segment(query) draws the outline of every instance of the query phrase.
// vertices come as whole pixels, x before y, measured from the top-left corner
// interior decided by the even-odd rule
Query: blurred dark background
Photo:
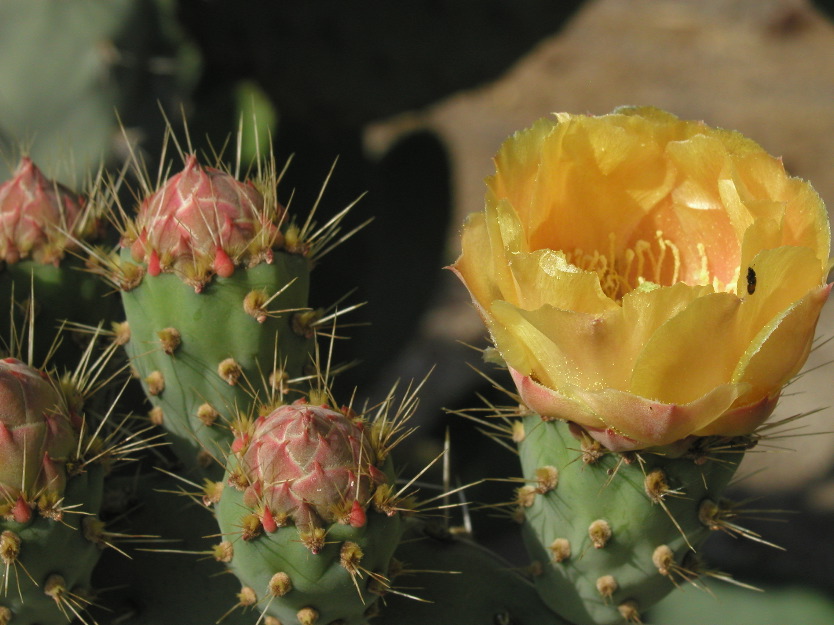
[[[312,305],[369,303],[344,318],[350,338],[336,344],[337,360],[360,363],[339,376],[335,391],[378,402],[396,380],[422,379],[432,368],[415,421],[422,428],[401,452],[412,474],[441,449],[447,430],[451,435],[453,472],[459,483],[514,473],[515,460],[463,419],[443,412],[476,406],[478,392],[504,402],[470,365],[481,367],[478,352],[465,344],[485,345],[484,333],[461,288],[442,267],[455,259],[456,233],[464,213],[477,209],[492,155],[506,135],[555,110],[602,113],[622,104],[651,104],[746,133],[783,158],[791,172],[810,179],[834,206],[834,29],[829,20],[834,2],[795,0],[568,0],[422,0],[410,2],[279,2],[264,0],[41,0],[7,0],[0,5],[0,168],[3,178],[24,149],[52,175],[79,186],[101,161],[117,169],[133,145],[155,170],[167,119],[180,137],[187,135],[196,150],[216,153],[242,125],[244,162],[273,144],[277,163],[294,158],[279,189],[300,215],[313,204],[334,161],[338,160],[320,206],[323,221],[367,191],[348,219],[347,230],[373,216],[374,221],[324,259],[314,273]],[[708,550],[710,562],[744,580],[776,588],[802,586],[826,594],[834,593],[834,441],[830,436],[791,439],[783,446],[799,448],[780,469],[755,474],[773,460],[764,453],[750,461],[751,478],[739,484],[738,494],[758,498],[756,508],[796,510],[787,524],[748,523],[766,538],[789,548],[784,552],[722,536]],[[473,519],[476,535],[520,564],[523,560],[510,523],[499,514],[479,513]],[[802,378],[802,395],[786,409],[798,411],[832,404],[828,369]],[[495,503],[510,498],[510,488],[492,483],[472,488],[468,498]],[[809,431],[829,430],[830,411],[823,411]],[[832,333],[831,313],[825,313],[821,332]],[[831,359],[819,350],[811,365]],[[223,154],[233,161],[232,145]]]

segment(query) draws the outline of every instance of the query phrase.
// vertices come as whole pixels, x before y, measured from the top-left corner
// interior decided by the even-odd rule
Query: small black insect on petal
[[[747,272],[747,292],[751,295],[755,292],[757,281],[755,270],[751,267],[748,267]]]

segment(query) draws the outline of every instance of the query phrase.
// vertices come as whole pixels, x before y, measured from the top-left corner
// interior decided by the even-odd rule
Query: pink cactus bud
[[[218,169],[200,166],[194,154],[188,156],[183,170],[169,179],[142,203],[135,221],[135,233],[132,240],[123,241],[136,261],[147,261],[149,275],[155,276],[163,272],[176,272],[186,277],[199,290],[214,274],[229,278],[239,263],[266,258],[265,253],[279,235],[278,229],[265,212],[263,195],[251,184],[239,182],[231,175]]]
[[[374,466],[376,455],[370,442],[354,421],[340,412],[304,403],[282,406],[255,421],[250,444],[239,452],[240,465],[246,473],[250,484],[244,497],[245,501],[258,500],[263,509],[262,522],[266,530],[270,531],[267,525],[276,516],[289,519],[304,533],[340,520],[359,528],[367,522],[363,502],[368,502],[375,486],[386,478]]]
[[[62,494],[66,479],[63,462],[76,448],[77,437],[60,393],[43,373],[13,358],[0,360],[0,502],[24,501],[29,502],[37,495],[49,492]],[[16,503],[14,514],[16,518],[21,514]]]
[[[29,258],[44,264],[58,264],[67,250],[77,248],[68,233],[75,237],[85,237],[98,227],[93,220],[87,219],[84,208],[84,199],[58,183],[47,179],[28,157],[23,157],[12,179],[0,185],[0,258],[10,263]]]

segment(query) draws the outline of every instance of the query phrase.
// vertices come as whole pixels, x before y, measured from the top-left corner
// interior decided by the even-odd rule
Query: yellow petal
[[[798,247],[779,247],[760,251],[750,263],[751,272],[744,270],[745,275],[755,276],[754,287],[749,287],[745,280],[744,286],[739,285],[739,292],[743,299],[743,303],[740,313],[742,318],[737,333],[731,337],[744,351],[759,332],[777,316],[781,314],[812,291],[821,286],[820,263],[811,249]],[[811,326],[816,326],[816,317],[808,320]]]
[[[520,341],[525,341],[538,364],[530,371],[541,381],[556,389],[568,385],[586,388],[623,387],[627,382],[628,360],[630,356],[627,349],[611,350],[613,346],[624,345],[623,325],[619,308],[606,314],[598,315],[556,309],[547,305],[534,311],[524,311],[497,303],[493,306],[496,322],[501,324]],[[507,359],[508,364],[513,365],[512,359]]]
[[[492,251],[486,232],[486,222],[483,214],[472,214],[467,217],[462,234],[462,253],[451,268],[465,284],[475,302],[488,302],[501,297],[500,292],[493,275],[492,267],[494,260],[493,253],[500,253],[496,250]]]
[[[819,285],[818,261],[808,248],[782,248],[765,250],[757,256],[752,266],[756,274],[754,294],[747,294],[745,284],[742,299],[730,293],[717,293],[706,295],[692,302],[687,308],[660,327],[635,362],[630,390],[636,394],[670,403],[685,404],[707,393],[713,387],[729,381],[741,381],[736,373],[742,359],[757,335],[778,315]],[[805,320],[812,333],[818,316],[808,316]]]
[[[654,334],[636,361],[632,375],[630,390],[637,395],[670,404],[687,404],[709,393],[711,389],[728,382],[741,353],[725,349],[727,337],[735,336],[740,300],[730,293],[711,293],[692,301],[690,305],[659,328]]]
[[[818,258],[825,264],[830,254],[830,243],[831,237],[829,217],[826,208],[818,194],[810,185],[803,181],[792,177],[786,185],[783,200],[786,204],[785,214],[783,223],[784,231],[782,244],[807,247],[813,250]]]
[[[505,361],[512,367],[528,375],[532,375],[544,384],[552,388],[580,385],[598,386],[601,382],[597,377],[597,373],[589,369],[583,370],[571,357],[576,355],[565,352],[535,324],[536,317],[546,313],[557,314],[561,312],[550,308],[537,311],[523,311],[503,301],[496,301],[491,305],[488,326],[495,343]],[[575,319],[590,320],[591,316],[567,312],[565,316],[575,315]],[[571,345],[561,346],[570,350]]]
[[[815,329],[821,310],[829,295],[832,285],[825,285],[814,290],[770,321],[751,342],[737,366],[732,377],[733,381],[744,382],[751,386],[751,397],[756,398],[766,396],[785,385],[793,376],[797,374],[806,361],[812,345]]]
[[[519,251],[525,247],[519,240],[518,222],[512,209],[504,202],[500,202],[481,214],[471,215],[466,222],[462,238],[462,253],[452,268],[464,282],[481,309],[492,300],[504,300],[526,309],[534,309],[546,304],[568,310],[599,312],[618,308],[617,304],[605,295],[600,287],[596,272],[582,271],[567,262],[563,254],[547,250],[527,254]]]
[[[717,138],[701,134],[682,141],[670,142],[666,149],[669,158],[679,172],[680,178],[672,194],[673,201],[679,205],[701,210],[712,210],[724,212],[717,182],[728,166],[729,158],[725,148]]]
[[[778,248],[781,237],[781,222],[771,219],[759,219],[754,221],[744,233],[739,264],[740,271],[737,280],[736,293],[741,296],[747,291],[747,268],[753,266],[753,260],[762,250]]]
[[[639,133],[626,133],[610,123],[591,118],[562,119],[558,124],[540,122],[528,131],[517,135],[503,147],[496,159],[497,174],[487,180],[492,199],[505,199],[513,206],[525,228],[530,249],[561,249],[572,252],[578,248],[587,252],[607,249],[609,232],[617,233],[619,241],[625,241],[644,214],[666,195],[674,182],[673,172],[669,171],[660,147],[646,141]],[[645,120],[611,116],[629,123],[646,125]],[[571,224],[570,228],[552,228],[553,223]],[[606,232],[600,232],[599,223],[606,223]]]
[[[513,216],[511,209],[502,211],[495,207],[488,207],[484,214],[473,214],[467,217],[462,234],[462,253],[452,268],[464,282],[475,300],[482,306],[487,302],[497,299],[510,299],[515,300],[516,288],[509,266],[512,253],[522,246],[520,224],[514,224],[512,220]]]
[[[772,413],[776,406],[779,398],[779,392],[774,395],[766,396],[752,403],[730,408],[713,420],[691,433],[696,436],[722,436],[726,437],[743,436],[755,431]]]
[[[605,309],[582,309],[575,303],[570,307],[542,306],[534,310],[524,310],[505,302],[495,302],[489,312],[493,320],[490,326],[496,344],[509,365],[557,389],[565,385],[574,385],[596,389],[606,387],[629,391],[631,373],[636,360],[657,329],[692,303],[711,291],[711,287],[692,287],[680,283],[672,287],[632,292],[624,299],[622,307],[613,304]]]
[[[800,179],[787,176],[781,161],[763,153],[744,156],[736,161],[731,183],[734,189],[755,218],[777,219],[780,223],[780,236],[771,247],[783,245],[806,247],[815,251],[818,258],[827,259],[830,252],[830,225],[827,211],[821,199],[811,185]],[[770,204],[779,204],[779,213],[762,210]]]
[[[543,117],[528,129],[515,133],[510,140],[505,141],[495,158],[496,174],[486,179],[489,192],[496,200],[503,198],[509,199],[523,221],[527,224],[540,213],[540,206],[532,201],[538,185],[536,179],[541,169],[542,145],[546,142],[550,144],[558,144],[561,130],[555,120]]]
[[[664,287],[646,291],[633,291],[624,297],[622,303],[622,328],[621,333],[625,342],[624,346],[610,345],[612,351],[625,350],[631,355],[628,364],[629,376],[636,364],[636,360],[645,349],[649,341],[659,328],[682,312],[693,302],[714,292],[711,286],[692,286],[682,283],[678,283],[669,287]],[[620,390],[629,390],[631,381],[628,384]]]
[[[598,314],[619,308],[618,304],[605,295],[600,286],[599,277],[595,272],[580,270],[566,261],[563,253],[549,250],[542,250],[529,254],[518,254],[513,257],[510,266],[517,290],[513,304],[527,310],[534,310],[545,305],[559,309],[584,313]]]

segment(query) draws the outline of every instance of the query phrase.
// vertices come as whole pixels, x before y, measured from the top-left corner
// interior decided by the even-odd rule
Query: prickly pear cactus
[[[57,329],[65,320],[84,325],[94,326],[111,316],[116,307],[112,298],[106,298],[108,286],[86,270],[79,257],[83,242],[95,239],[100,231],[100,221],[84,196],[75,193],[63,185],[48,179],[28,157],[23,157],[11,179],[0,185],[0,264],[0,331],[7,346],[13,351],[17,338],[8,334],[10,327],[25,328],[25,316],[34,309],[33,362],[42,363],[52,348]],[[73,347],[72,337],[66,336],[54,356],[53,364],[71,369],[78,361],[82,349]],[[25,306],[30,297],[35,298],[35,307]]]
[[[0,496],[0,559],[3,565],[0,575],[0,622],[48,625],[68,622],[83,613],[89,601],[91,573],[106,542],[104,527],[96,518],[101,504],[104,472],[100,447],[82,432],[82,417],[71,404],[72,400],[47,374],[12,358],[0,360]]]
[[[304,378],[305,367],[312,362],[315,313],[307,308],[308,284],[313,251],[303,240],[303,230],[293,225],[275,197],[274,176],[241,183],[225,171],[200,165],[194,155],[187,156],[184,168],[144,199],[136,215],[124,225],[120,260],[111,261],[111,280],[120,286],[127,322],[117,332],[152,404],[150,419],[168,429],[176,455],[190,468],[220,470],[232,436],[230,425],[237,411],[245,413],[268,396],[288,392]]]
[[[655,603],[675,588],[702,575],[694,555],[711,531],[721,526],[722,493],[733,475],[749,440],[702,439],[697,447],[680,457],[670,457],[671,450],[660,449],[620,454],[609,452],[576,428],[560,420],[544,420],[532,413],[517,424],[515,432],[526,485],[517,490],[519,520],[523,520],[526,545],[537,566],[535,581],[545,602],[575,625],[611,625],[624,622],[640,623],[640,611]]]
[[[247,593],[267,614],[288,625],[322,625],[335,622],[347,624],[365,623],[365,616],[388,586],[390,562],[403,530],[401,509],[404,504],[395,496],[393,470],[387,448],[389,432],[383,423],[368,423],[348,409],[338,410],[300,400],[280,407],[239,427],[216,508],[223,541],[217,548],[227,553],[226,559]]]

